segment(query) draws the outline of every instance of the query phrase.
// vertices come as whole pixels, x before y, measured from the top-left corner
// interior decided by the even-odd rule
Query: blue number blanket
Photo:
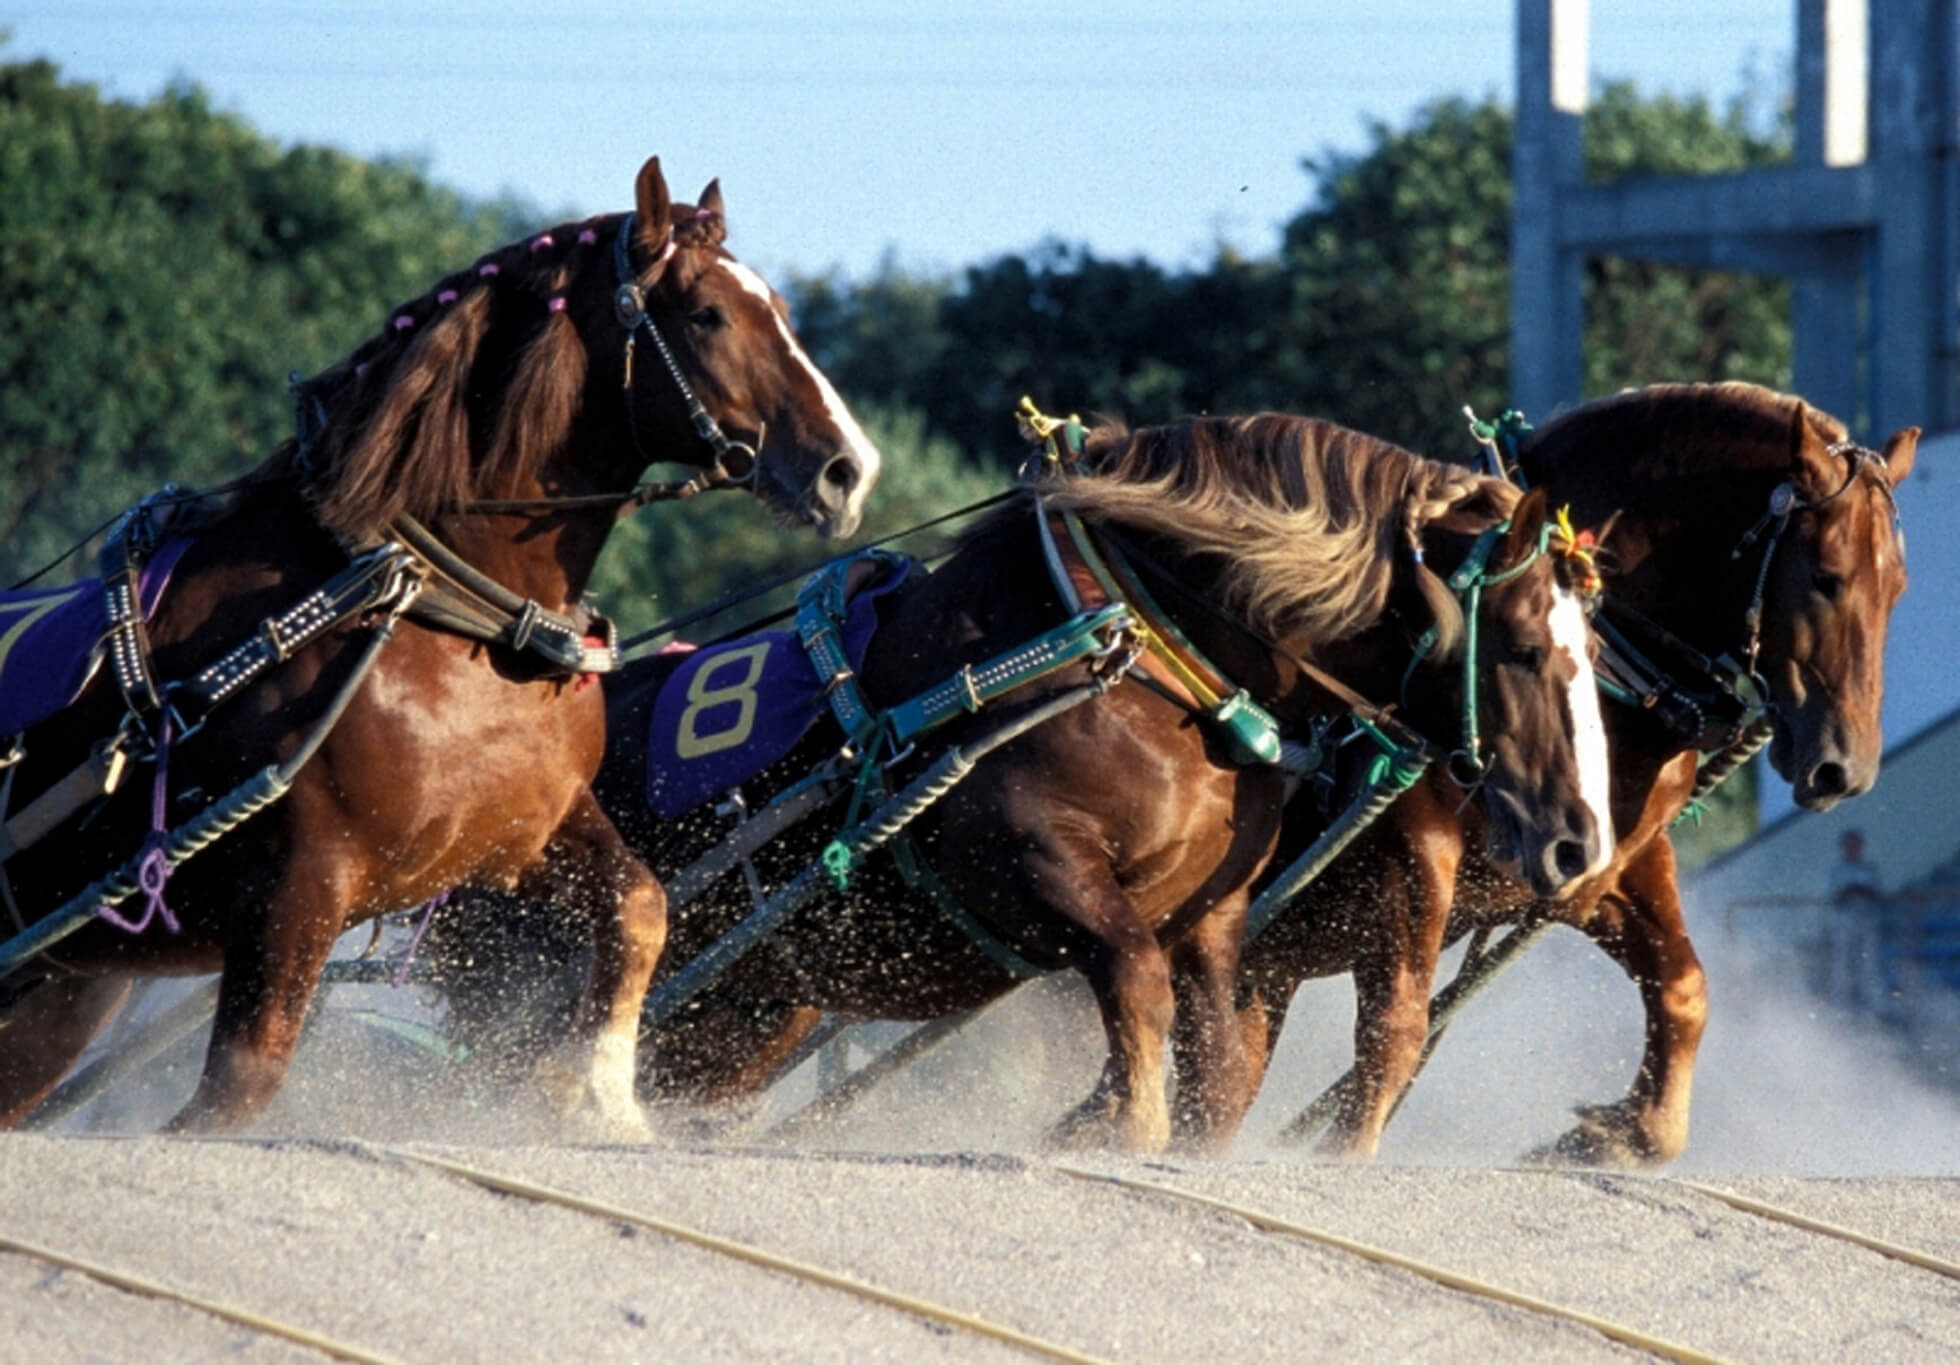
[[[651,710],[647,740],[647,801],[656,814],[670,818],[702,805],[787,755],[824,711],[827,679],[819,677],[794,631],[768,631],[694,651],[663,684]],[[905,581],[908,565],[895,563],[851,599],[840,636],[852,670],[859,668],[877,627],[877,599]]]

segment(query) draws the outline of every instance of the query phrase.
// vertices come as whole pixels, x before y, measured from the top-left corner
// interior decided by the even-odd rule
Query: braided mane
[[[1324,642],[1348,637],[1373,625],[1385,610],[1396,567],[1429,523],[1459,508],[1484,512],[1495,522],[1514,506],[1520,494],[1505,483],[1415,455],[1386,441],[1317,419],[1275,414],[1201,418],[1130,433],[1117,426],[1099,426],[1087,440],[1087,474],[1062,481],[1046,494],[1049,503],[1152,533],[1220,563],[1219,602],[1253,627],[1277,639],[1303,631]],[[1435,575],[1422,568],[1417,576],[1437,613],[1447,651],[1461,622],[1454,599]]]
[[[475,498],[495,495],[532,478],[563,445],[579,413],[590,357],[565,294],[595,273],[609,298],[613,281],[612,245],[624,215],[615,214],[560,226],[498,249],[390,312],[381,330],[340,362],[301,386],[306,440],[286,442],[267,464],[270,472],[298,474],[323,526],[348,539],[375,531],[404,514],[426,521]],[[675,241],[681,247],[719,248],[724,233],[721,217],[674,205]]]

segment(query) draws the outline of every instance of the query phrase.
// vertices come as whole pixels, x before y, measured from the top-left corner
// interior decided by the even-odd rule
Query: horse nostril
[[[1818,765],[1811,775],[1811,787],[1814,794],[1823,797],[1836,797],[1845,795],[1850,788],[1844,765],[1836,762],[1827,762]]]
[[[1572,839],[1564,839],[1556,842],[1553,849],[1553,861],[1559,877],[1567,882],[1575,879],[1585,871],[1591,861],[1585,843]]]
[[[842,494],[848,494],[858,483],[860,471],[856,461],[847,456],[834,459],[825,466],[820,477],[825,484]]]

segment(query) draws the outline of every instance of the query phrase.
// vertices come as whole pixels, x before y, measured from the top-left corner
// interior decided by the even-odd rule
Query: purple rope
[[[152,823],[138,867],[138,884],[146,899],[144,912],[139,919],[127,919],[106,903],[97,906],[96,915],[131,935],[145,932],[153,920],[160,918],[166,929],[173,934],[180,932],[180,925],[164,901],[164,888],[171,871],[165,851],[167,784],[167,763],[171,740],[170,714],[165,711],[157,747],[156,772],[153,786]]]
[[[393,979],[393,985],[399,987],[407,983],[411,965],[436,910],[447,902],[450,893],[445,892],[427,902],[420,908],[418,920],[407,948],[397,966]]]

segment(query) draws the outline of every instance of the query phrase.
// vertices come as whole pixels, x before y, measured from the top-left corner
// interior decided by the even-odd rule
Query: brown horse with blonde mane
[[[133,513],[115,569],[135,577],[159,546],[181,555],[152,613],[112,632],[110,660],[70,705],[26,729],[10,791],[17,804],[69,785],[111,736],[134,776],[85,802],[3,863],[9,906],[31,952],[0,979],[0,1124],[18,1123],[50,1091],[140,975],[222,972],[217,1011],[201,1080],[173,1128],[224,1129],[251,1119],[278,1090],[331,946],[346,927],[468,886],[517,887],[591,923],[595,961],[568,1048],[551,1071],[561,1103],[607,1133],[641,1132],[632,1055],[643,993],[665,939],[663,894],[589,793],[604,742],[603,699],[592,675],[613,665],[610,625],[580,604],[597,556],[617,516],[662,492],[749,485],[783,522],[843,535],[857,526],[879,457],[788,329],[781,299],[726,251],[722,194],[712,183],[696,205],[674,203],[655,159],[637,177],[634,212],[569,223],[495,251],[390,313],[381,332],[301,390],[300,436],[219,497],[167,493]],[[145,846],[181,863],[163,887],[144,863],[145,918],[106,923],[118,868]],[[674,462],[706,471],[680,488],[635,484],[650,462]]]
[[[1876,453],[1850,440],[1842,423],[1794,398],[1749,384],[1656,385],[1587,404],[1548,423],[1522,446],[1522,477],[1594,525],[1616,517],[1605,554],[1601,674],[1620,701],[1606,708],[1616,849],[1610,864],[1561,901],[1548,900],[1483,856],[1483,815],[1435,777],[1417,786],[1240,952],[1243,1017],[1254,1085],[1242,1090],[1207,1073],[1212,1043],[1190,1033],[1178,1047],[1179,1127],[1184,1140],[1209,1147],[1229,1139],[1247,1110],[1295,989],[1307,978],[1351,971],[1356,988],[1355,1069],[1339,1092],[1324,1150],[1369,1157],[1425,1052],[1432,982],[1441,950],[1469,933],[1508,923],[1567,923],[1587,934],[1637,983],[1646,1011],[1646,1051],[1627,1097],[1591,1108],[1542,1155],[1590,1163],[1663,1163],[1687,1143],[1691,1072],[1706,1016],[1706,982],[1685,927],[1669,828],[1689,803],[1701,756],[1769,738],[1769,760],[1808,810],[1869,790],[1879,769],[1883,647],[1889,614],[1907,581],[1892,489],[1912,470],[1919,430],[1905,428]],[[1312,843],[1323,818],[1305,802],[1289,812],[1281,860]],[[1198,990],[1216,964],[1191,962],[1189,989]]]
[[[1116,556],[1201,657],[1302,740],[1357,692],[1384,701],[1408,694],[1398,717],[1446,751],[1460,747],[1465,613],[1442,576],[1488,554],[1473,670],[1491,743],[1482,791],[1509,862],[1549,896],[1605,861],[1604,760],[1581,608],[1563,584],[1564,562],[1542,552],[1545,499],[1320,421],[1265,414],[1090,433],[1080,472],[1045,481],[965,533],[949,561],[886,608],[860,673],[867,700],[888,709],[1051,629],[1110,590],[1092,555]],[[1106,688],[990,751],[915,827],[916,870],[882,853],[857,868],[848,891],[811,902],[654,1033],[648,1084],[697,1098],[724,1099],[762,1084],[826,1011],[915,1020],[970,1009],[1002,994],[1029,972],[1074,968],[1086,977],[1100,1004],[1110,1057],[1097,1089],[1055,1132],[1057,1142],[1153,1150],[1170,1138],[1163,1051],[1173,1012],[1169,955],[1182,940],[1235,944],[1250,885],[1274,846],[1289,777],[1282,765],[1235,754],[1189,678],[1154,652],[1130,653],[1139,633],[957,718],[890,762],[893,782],[905,781],[933,755],[1102,681]],[[657,868],[675,869],[727,831],[706,809],[675,823],[647,810],[648,706],[668,664],[649,660],[618,680],[607,759],[596,789],[631,844]],[[688,963],[745,913],[740,879],[676,913],[671,963]],[[825,723],[746,794],[753,806],[838,751],[840,733]],[[824,833],[807,826],[776,842],[755,864],[764,885],[779,884],[817,856]],[[1217,1067],[1239,1066],[1237,1031],[1210,1027]],[[1233,974],[1188,1007],[1230,1014]]]

